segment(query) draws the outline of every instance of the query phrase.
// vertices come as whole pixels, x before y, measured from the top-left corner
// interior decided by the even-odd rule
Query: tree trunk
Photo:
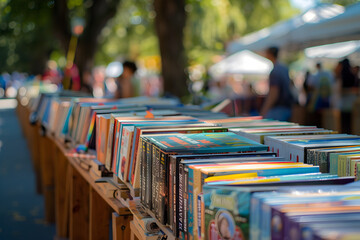
[[[81,79],[85,71],[89,71],[93,68],[95,54],[98,46],[98,37],[109,20],[114,17],[117,11],[120,0],[93,0],[91,6],[86,8],[85,21],[85,28],[83,34],[79,37],[78,42],[77,50],[74,63],[78,66]],[[61,43],[62,47],[65,51],[67,53],[71,36],[71,33],[69,17],[69,10],[67,9],[66,0],[62,1],[55,1],[53,17],[54,25],[54,31]]]
[[[184,47],[183,43],[185,20],[186,22],[185,4],[185,0],[154,0],[154,7],[156,12],[155,25],[158,37],[162,68],[162,77],[163,75],[165,93],[171,94],[179,97],[183,97],[188,93],[187,84],[187,75],[185,71],[186,61],[184,53]]]

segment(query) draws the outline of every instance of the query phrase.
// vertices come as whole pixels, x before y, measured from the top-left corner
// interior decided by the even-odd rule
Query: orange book
[[[102,163],[105,164],[107,145],[109,128],[110,124],[110,115],[99,115],[101,116],[97,116],[97,127],[96,132],[97,130],[96,150],[97,156],[97,160]]]

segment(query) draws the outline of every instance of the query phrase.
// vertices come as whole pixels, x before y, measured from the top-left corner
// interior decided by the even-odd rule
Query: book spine
[[[196,196],[202,192],[202,174],[200,170],[198,169],[193,169],[193,193],[194,197],[193,202],[196,202],[197,200]],[[196,211],[195,210],[194,215],[193,222],[194,226],[197,226],[198,224],[198,216]],[[197,234],[197,229],[194,229],[194,236],[198,235]]]
[[[197,200],[198,198],[197,205],[197,213],[198,221],[197,228],[198,236],[197,234],[198,239],[203,239],[203,235],[202,232],[204,231],[205,227],[206,226],[202,226],[205,224],[204,213],[205,209],[204,202],[203,193],[199,194]]]
[[[117,123],[115,128],[114,135],[114,145],[112,153],[111,166],[109,170],[113,172],[115,173],[113,174],[117,174],[116,161],[118,148],[119,132],[119,128],[118,130],[119,125]]]
[[[155,145],[152,145],[152,157],[151,161],[152,163],[151,168],[151,172],[152,186],[151,184],[152,193],[151,200],[152,198],[151,204],[151,208],[150,208],[157,216],[157,212],[156,207],[158,206],[155,206],[157,201],[155,200],[157,197],[156,193],[156,189],[158,184],[158,177],[157,160],[158,160],[157,156],[157,152],[158,150]]]
[[[310,164],[311,160],[310,159],[310,154],[307,154],[307,157],[305,163]],[[308,150],[308,152],[311,151],[313,150]],[[293,159],[289,159],[292,161],[293,161]]]
[[[146,190],[145,177],[145,159],[146,145],[146,141],[142,139],[141,149],[140,158],[140,185],[141,183],[140,189],[141,187],[140,196],[141,201],[145,206],[145,188]]]
[[[100,116],[96,117],[96,126],[95,124],[96,128],[94,129],[96,132],[96,133],[94,137],[96,153],[97,160],[101,161],[100,160],[100,149],[99,151],[100,147],[100,117],[98,117]]]
[[[147,142],[146,147],[146,155],[145,160],[146,158],[145,165],[146,170],[145,177],[146,188],[145,191],[145,206],[149,209],[151,209],[152,203],[151,204],[152,196],[152,179],[151,175],[152,165],[152,144],[149,142]]]
[[[173,172],[173,213],[173,232],[176,238],[177,236],[178,238],[178,222],[179,210],[178,212],[179,200],[178,194],[179,188],[179,165],[177,159],[178,158],[172,158],[171,160],[174,167]]]
[[[184,205],[183,209],[184,213],[184,220],[183,224],[184,230],[184,239],[187,239],[188,231],[188,209],[189,211],[188,203],[189,205],[188,198],[188,168],[185,164],[184,166],[184,201]]]
[[[162,152],[160,154],[159,177],[159,195],[158,193],[159,199],[159,206],[158,213],[159,211],[159,216],[158,220],[163,224],[166,224],[166,219],[167,215],[166,214],[167,203],[166,196],[167,198],[166,189],[166,182],[167,184],[166,177],[166,154]]]
[[[115,118],[113,117],[111,117],[110,122],[108,136],[107,144],[105,152],[105,165],[106,169],[110,170],[112,155],[113,144],[114,136],[114,124]]]
[[[196,201],[194,201],[193,187],[194,179],[193,173],[193,169],[189,168],[187,168],[188,170],[188,198],[187,196],[188,202],[188,221],[187,219],[188,225],[188,239],[191,240],[193,239],[194,234],[193,229],[194,211],[196,211],[196,205],[195,205]]]
[[[165,204],[166,208],[165,209],[166,217],[165,221],[166,221],[167,226],[170,226],[170,197],[169,193],[170,181],[170,176],[169,155],[167,154],[166,153],[164,157],[165,163],[165,187],[164,185],[165,191]]]
[[[135,172],[136,161],[138,146],[138,131],[135,127],[134,130],[134,131],[132,143],[131,162],[130,167],[129,177],[128,181],[133,184]]]
[[[121,150],[123,146],[122,147],[123,143],[123,130],[120,125],[119,127],[118,142],[117,148],[117,152],[115,157],[116,161],[116,169],[117,175],[120,175],[121,169]]]
[[[319,163],[320,168],[320,172],[324,173],[328,173],[328,165],[326,155],[325,153],[320,153],[322,152],[318,153],[318,156],[320,160],[320,165]]]
[[[178,180],[179,178],[178,195],[178,200],[177,198],[178,206],[178,236],[181,237],[183,230],[183,203],[184,197],[183,192],[183,188],[184,182],[183,184],[184,179],[183,177],[184,173],[183,168],[183,164],[179,164],[179,175]]]
[[[174,167],[173,163],[172,158],[169,158],[168,161],[169,169],[168,180],[169,178],[168,191],[168,196],[169,200],[168,209],[168,224],[170,229],[174,232],[174,226],[173,228],[174,218],[174,202],[173,198],[174,196],[173,194],[174,190],[173,186],[174,184],[173,179]]]
[[[154,197],[155,203],[155,208],[156,214],[155,214],[158,218],[160,217],[160,213],[159,211],[161,207],[161,199],[160,194],[161,188],[160,190],[161,184],[161,174],[160,169],[161,153],[160,149],[156,148],[156,158],[155,165],[156,163],[155,169],[155,173],[152,174],[155,175],[155,180],[156,182],[152,184],[155,185],[155,199]]]

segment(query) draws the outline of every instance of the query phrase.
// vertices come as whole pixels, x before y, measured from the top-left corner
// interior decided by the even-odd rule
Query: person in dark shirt
[[[291,114],[291,108],[293,101],[290,88],[290,81],[288,68],[284,65],[278,62],[278,55],[279,49],[276,47],[271,47],[266,50],[266,57],[272,62],[274,66],[269,76],[269,92],[260,114],[266,118],[277,120],[286,121],[290,120]]]
[[[345,88],[351,88],[355,86],[356,84],[356,78],[352,70],[349,59],[347,57],[340,62],[341,66],[340,75],[342,82],[342,87]]]
[[[119,77],[116,82],[117,86],[117,90],[115,93],[115,98],[126,98],[133,97],[137,94],[135,94],[135,90],[136,86],[134,86],[133,80],[136,70],[137,72],[137,67],[135,63],[129,61],[125,61],[123,64],[123,72]]]

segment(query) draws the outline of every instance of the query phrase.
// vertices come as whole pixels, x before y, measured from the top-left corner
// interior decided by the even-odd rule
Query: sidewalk
[[[35,178],[29,151],[23,135],[14,109],[2,109],[1,104],[3,100],[0,100],[0,203],[0,240],[17,239],[53,239],[55,232],[55,226],[44,223],[44,204],[42,195],[36,195],[35,182]]]

